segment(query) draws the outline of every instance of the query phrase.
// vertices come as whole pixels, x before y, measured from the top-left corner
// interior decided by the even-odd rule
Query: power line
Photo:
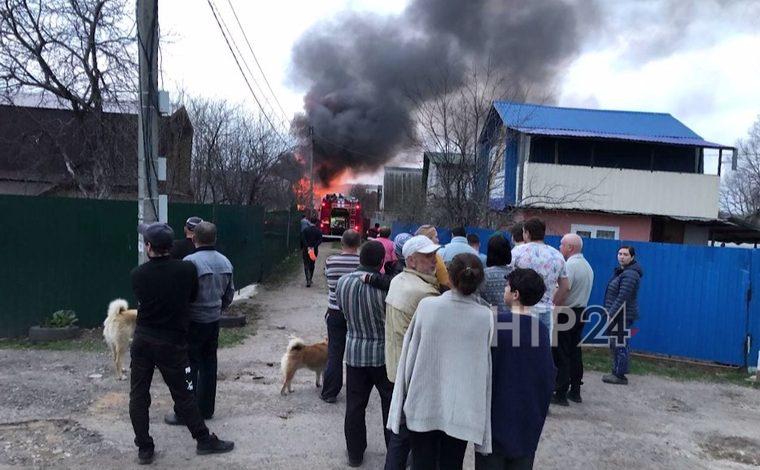
[[[256,103],[259,107],[262,113],[274,132],[286,146],[290,146],[287,140],[283,138],[266,112],[250,83],[230,42],[225,31],[215,8],[211,0],[206,0],[211,10],[215,20],[226,43],[244,80]]]
[[[242,33],[246,43],[263,78],[269,90],[283,115],[287,118],[287,114],[280,103],[269,82],[258,60],[256,55],[253,50],[250,42],[239,20],[238,16],[234,7],[231,2],[231,0],[226,0],[231,10],[239,28]]]
[[[256,89],[267,105],[269,111],[279,119],[279,124],[281,124],[284,130],[288,128],[288,120],[283,113],[283,115],[279,115],[270,102],[262,88],[257,81],[241,49],[238,45],[232,32],[226,23],[223,16],[219,10],[218,12],[220,21],[229,38],[230,41],[247,72]]]

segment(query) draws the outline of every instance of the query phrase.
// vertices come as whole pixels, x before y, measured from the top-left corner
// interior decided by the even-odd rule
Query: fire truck
[[[320,228],[324,236],[336,238],[342,236],[343,232],[348,229],[354,229],[363,235],[364,229],[364,220],[362,216],[361,205],[357,198],[346,196],[342,194],[327,194],[322,199],[320,211]]]

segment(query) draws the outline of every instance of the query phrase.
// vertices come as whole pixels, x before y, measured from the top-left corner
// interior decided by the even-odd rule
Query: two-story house
[[[706,141],[670,114],[566,108],[496,101],[481,134],[478,155],[476,185],[479,191],[489,191],[492,208],[517,211],[522,217],[539,216],[546,221],[548,231],[553,234],[573,232],[590,237],[705,245],[711,238],[711,229],[724,226],[719,217],[719,197],[720,175],[724,157],[736,155],[733,147]],[[498,169],[504,175],[489,185],[483,169],[492,167],[493,159],[498,159]]]

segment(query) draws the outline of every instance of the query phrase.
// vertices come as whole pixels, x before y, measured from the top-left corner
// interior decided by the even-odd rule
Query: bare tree
[[[102,118],[106,112],[120,110],[122,104],[134,97],[136,70],[134,31],[134,20],[128,15],[127,0],[2,0],[0,7],[0,98],[11,104],[21,96],[32,94],[55,100],[59,106],[72,111],[67,117],[38,123],[41,137],[48,139],[63,160],[70,177],[84,196],[104,197],[109,193],[119,166],[123,164],[124,155],[119,155],[116,133],[125,133],[124,124]],[[77,146],[68,145],[71,140],[78,142]]]
[[[302,170],[291,166],[292,157],[281,137],[272,130],[263,115],[251,113],[241,107],[222,100],[211,100],[200,98],[191,98],[186,105],[194,126],[192,173],[192,183],[196,201],[225,204],[250,205],[258,204],[270,208],[288,206],[293,199],[291,186],[302,174]]]
[[[739,140],[737,144],[738,154],[737,169],[727,174],[723,181],[721,193],[721,205],[723,209],[734,216],[747,218],[760,216],[760,115],[749,130],[746,138]]]
[[[441,70],[426,83],[420,84],[420,88],[411,88],[407,94],[416,110],[417,147],[428,154],[435,163],[435,168],[429,168],[428,177],[435,181],[429,181],[428,210],[435,222],[460,225],[489,225],[489,195],[492,189],[502,184],[503,174],[502,167],[504,150],[507,143],[507,133],[501,132],[494,141],[486,167],[476,171],[478,146],[480,136],[494,101],[506,99],[518,100],[523,96],[510,86],[505,76],[489,64],[472,67],[463,84],[457,77],[452,77],[447,69]],[[441,92],[430,100],[422,87],[433,87]],[[479,192],[478,185],[485,190]]]

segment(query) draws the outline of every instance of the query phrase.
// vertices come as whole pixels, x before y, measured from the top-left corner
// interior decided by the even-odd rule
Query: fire
[[[315,178],[314,185],[314,199],[311,204],[308,204],[310,185],[310,180],[308,174],[295,183],[293,190],[295,194],[299,209],[303,210],[309,207],[311,208],[316,207],[325,195],[333,193],[339,193],[348,194],[351,186],[354,175],[349,170],[345,170],[326,185],[322,184],[317,177]],[[315,168],[315,174],[317,173]]]

